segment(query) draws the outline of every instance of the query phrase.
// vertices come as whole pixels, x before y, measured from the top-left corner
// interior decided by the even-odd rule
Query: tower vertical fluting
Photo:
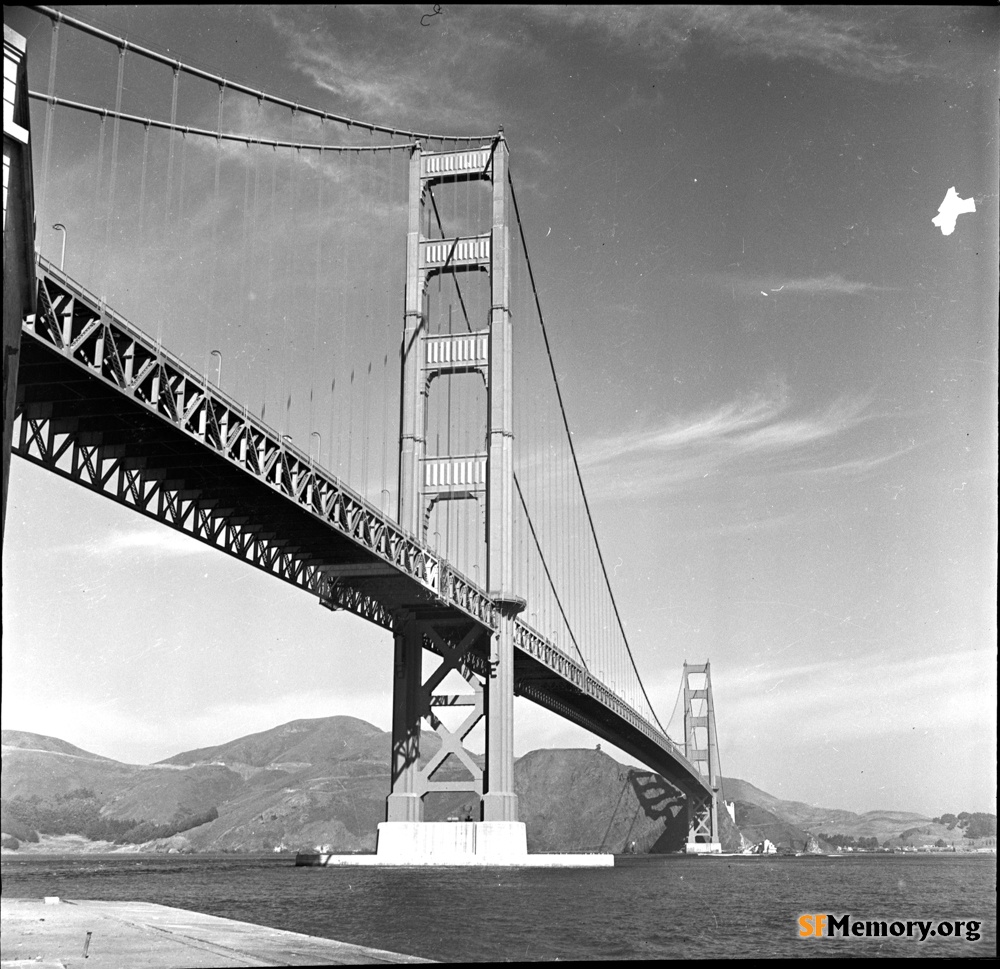
[[[513,332],[510,303],[509,193],[507,175],[508,149],[501,132],[492,156],[491,297],[489,344],[489,364],[487,498],[488,589],[497,608],[497,628],[492,638],[487,705],[487,774],[482,817],[487,821],[516,821],[518,811],[513,779],[513,704],[514,618],[525,603],[513,594]]]

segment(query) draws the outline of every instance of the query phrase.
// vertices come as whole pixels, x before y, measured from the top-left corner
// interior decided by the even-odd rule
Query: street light
[[[312,431],[310,436],[318,438],[317,452],[316,457],[316,461],[320,461],[321,453],[322,438],[320,432],[316,431]]]
[[[64,271],[64,266],[66,246],[66,241],[67,231],[65,226],[61,223],[55,223],[52,227],[54,230],[61,231],[62,235],[62,239],[60,263],[60,271]]]
[[[218,356],[217,387],[221,388],[221,374],[223,354],[217,349],[210,352],[210,356]]]

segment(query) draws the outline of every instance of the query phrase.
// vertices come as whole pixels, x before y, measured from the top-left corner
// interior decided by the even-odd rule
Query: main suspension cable
[[[332,145],[313,143],[302,143],[272,139],[262,139],[253,135],[216,131],[176,123],[176,103],[173,104],[171,122],[158,120],[29,90],[29,98],[46,102],[51,105],[66,107],[83,112],[173,131],[178,131],[185,135],[193,135],[218,140],[238,142],[245,145],[265,145],[273,148],[285,147],[322,152],[388,152],[413,148],[415,142],[384,145]]]
[[[508,183],[510,190],[524,255],[553,381],[579,487],[598,558],[619,630],[643,695],[658,727],[666,736],[666,731],[661,723],[649,698],[636,665],[624,628],[597,537],[595,524],[585,490],[552,355],[549,339],[546,331],[538,294],[512,178],[508,168]]]
[[[337,122],[369,131],[426,140],[463,142],[487,141],[492,135],[445,135],[413,132],[338,115],[272,95],[187,64],[103,30],[49,6],[29,5],[31,9],[57,22],[64,22],[83,32],[115,45],[121,50],[127,49],[179,71],[218,84],[225,84],[232,89],[279,106],[289,108],[294,112]]]

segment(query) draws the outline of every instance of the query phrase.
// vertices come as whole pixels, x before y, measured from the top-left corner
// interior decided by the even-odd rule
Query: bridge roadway
[[[456,642],[476,627],[491,633],[497,620],[490,596],[427,547],[223,392],[42,257],[37,258],[38,312],[23,323],[13,453],[315,594],[330,609],[346,609],[391,631],[398,610],[453,630]],[[515,691],[622,749],[689,793],[709,793],[708,784],[675,744],[577,661],[519,619],[515,634]],[[488,675],[488,635],[473,648],[472,667]],[[427,636],[425,646],[439,652],[441,647]]]

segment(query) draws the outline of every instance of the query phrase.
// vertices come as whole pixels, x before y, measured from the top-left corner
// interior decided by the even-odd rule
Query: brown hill
[[[28,750],[45,751],[104,761],[110,761],[111,759],[82,749],[60,739],[23,731],[9,730],[3,730],[0,734],[0,742],[3,746]]]
[[[748,842],[756,844],[767,839],[778,848],[785,848],[797,851],[819,851],[829,846],[822,844],[813,834],[761,806],[740,800],[735,800],[736,824]]]
[[[8,747],[4,752],[3,794],[9,805],[37,794],[48,805],[58,807],[60,796],[85,789],[94,793],[102,816],[164,824],[217,809],[217,818],[161,842],[165,846],[198,850],[269,850],[274,847],[299,848],[324,843],[343,851],[374,849],[377,824],[383,819],[388,788],[389,734],[350,716],[297,721],[224,744],[181,753],[155,765],[140,767],[54,751],[76,748],[57,740],[32,739],[30,749]],[[656,774],[623,766],[597,750],[537,750],[516,761],[515,785],[532,850],[623,850],[634,841],[639,852],[678,850],[685,836],[686,811],[682,795]],[[424,805],[428,821],[464,816],[475,806],[467,794],[429,796]],[[423,758],[431,757],[441,744],[436,734],[422,736]],[[725,816],[727,848],[739,847],[739,834]],[[461,776],[461,765],[446,761],[442,777]]]
[[[197,766],[184,770],[150,766],[134,776],[129,783],[104,803],[101,813],[109,817],[123,819],[130,818],[147,820],[160,824],[165,823],[181,815],[199,815],[225,802],[236,794],[244,783],[239,774],[221,766]]]
[[[579,850],[624,852],[634,840],[638,853],[663,853],[680,850],[688,832],[685,795],[663,778],[647,770],[626,767],[600,751],[587,748],[572,750],[539,750],[528,753],[515,763],[515,790],[518,795],[520,818],[526,822],[529,850],[541,852]],[[720,817],[724,850],[737,850],[740,845],[740,834],[724,811]]]
[[[298,720],[221,745],[184,752],[160,763],[173,769],[223,769],[239,775],[244,783],[216,802],[219,818],[184,834],[195,850],[270,850],[274,847],[297,848],[328,844],[342,851],[374,850],[377,824],[385,819],[385,802],[389,786],[390,734],[352,716]],[[425,807],[427,819],[440,820],[464,809],[467,800],[464,795],[428,797]],[[440,738],[431,732],[420,738],[423,763],[440,748]],[[440,779],[461,777],[464,771],[451,758],[442,766]]]
[[[92,790],[103,800],[108,800],[126,788],[145,769],[104,758],[74,754],[42,748],[24,748],[4,745],[2,749],[2,797],[7,798],[27,798],[34,795],[44,798],[56,797],[83,788]]]
[[[16,731],[4,731],[2,790],[7,818],[17,818],[17,805],[35,797],[54,811],[74,792],[110,825],[129,820],[148,822],[148,826],[184,823],[217,813],[215,819],[147,845],[202,850],[260,851],[278,847],[294,849],[326,844],[342,851],[374,849],[377,824],[383,819],[388,786],[390,735],[355,717],[331,717],[296,721],[220,745],[184,752],[151,766],[128,765],[95,755],[60,740]],[[681,794],[662,778],[645,770],[623,766],[598,750],[534,750],[515,763],[515,786],[532,851],[594,850],[622,851],[634,840],[640,853],[679,850],[686,832],[686,808]],[[871,812],[861,815],[779,799],[740,779],[724,779],[725,798],[736,803],[736,820],[750,842],[769,838],[774,844],[803,849],[818,832],[878,837],[880,841],[908,832],[908,839],[953,840],[957,835],[919,815],[896,812]],[[464,816],[474,801],[464,794],[428,796],[424,813],[429,821]],[[740,832],[724,810],[720,812],[723,844],[729,851],[740,847]],[[440,742],[435,734],[422,735],[424,761],[438,750]],[[451,757],[438,777],[457,778],[465,770]]]
[[[296,771],[307,767],[349,761],[362,762],[371,761],[389,764],[390,735],[365,721],[352,717],[336,716],[327,718],[298,720],[217,746],[185,752],[159,762],[168,765],[184,766],[222,764],[234,770],[242,769],[249,776],[262,769]]]
[[[803,802],[783,800],[767,793],[745,781],[733,778],[722,778],[725,798],[764,809],[772,815],[813,834],[843,834],[855,837],[876,837],[881,844],[885,839],[897,836],[905,829],[929,823],[930,819],[918,814],[906,812],[879,810],[858,814],[850,811],[817,807]]]

